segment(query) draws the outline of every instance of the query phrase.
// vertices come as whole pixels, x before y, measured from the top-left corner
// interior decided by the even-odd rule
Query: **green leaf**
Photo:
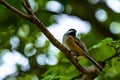
[[[22,37],[27,37],[29,35],[30,31],[29,26],[24,24],[23,26],[19,28],[18,33],[19,36]]]
[[[118,73],[119,71],[120,73],[120,57],[115,57],[117,58],[113,58],[112,61],[112,65]]]
[[[99,43],[95,45],[89,49],[90,54],[95,60],[99,61],[103,61],[111,56],[115,54],[115,51],[112,47],[111,48],[108,44],[113,41],[112,38],[107,38],[103,40]]]

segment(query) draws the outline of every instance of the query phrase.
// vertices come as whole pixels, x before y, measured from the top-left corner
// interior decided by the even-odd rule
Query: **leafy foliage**
[[[14,50],[18,51],[22,55],[29,61],[29,65],[25,66],[25,70],[21,65],[17,64],[15,65],[17,70],[13,73],[9,74],[4,77],[7,80],[59,80],[70,80],[80,74],[75,68],[66,58],[62,53],[62,52],[58,51],[54,48],[53,47],[54,51],[50,51],[51,43],[47,40],[36,26],[25,20],[19,17],[15,14],[5,8],[4,6],[0,5],[0,57],[0,67],[4,65],[5,63],[4,59],[3,58],[5,54],[7,54],[4,50],[8,49],[11,53],[13,49]],[[119,80],[120,70],[120,59],[119,54],[120,52],[119,47],[120,49],[119,33],[117,34],[113,34],[110,30],[110,29],[109,25],[114,21],[120,22],[119,15],[120,14],[115,13],[106,5],[104,0],[99,0],[99,2],[95,4],[90,4],[92,3],[88,2],[93,0],[56,0],[63,6],[60,12],[56,12],[52,11],[46,9],[46,4],[51,0],[37,0],[33,1],[34,5],[32,4],[34,12],[38,17],[45,25],[47,27],[57,22],[53,17],[55,15],[59,15],[63,13],[67,15],[74,15],[82,19],[82,20],[89,21],[92,27],[92,30],[88,33],[87,34],[82,36],[81,39],[85,42],[87,47],[88,47],[90,55],[97,61],[103,62],[106,61],[106,66],[105,64],[104,71],[96,78],[99,80]],[[107,20],[103,22],[98,21],[95,16],[95,12],[99,9],[101,9],[101,8],[105,10],[109,16]],[[11,1],[12,0],[5,0],[9,3],[15,7],[23,12],[25,12],[26,11],[22,8],[19,0],[15,0]],[[79,60],[82,65],[85,66],[92,65],[84,58],[80,58]],[[13,47],[14,43],[10,43],[11,39],[19,46]],[[56,61],[53,66],[53,64],[48,62],[51,60],[52,63],[55,59]],[[17,42],[16,38],[15,41],[14,41],[13,37],[17,37],[17,39],[21,42]],[[41,55],[42,53],[42,59],[37,57]],[[43,64],[38,62],[41,61],[43,62]],[[0,74],[0,78],[1,80],[1,76]],[[36,60],[39,59],[38,61]]]

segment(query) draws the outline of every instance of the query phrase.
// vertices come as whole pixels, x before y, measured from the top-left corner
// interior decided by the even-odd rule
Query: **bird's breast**
[[[75,53],[80,55],[84,52],[83,51],[75,42],[75,38],[72,36],[67,36],[67,37],[64,41],[64,45],[70,50],[71,50]]]

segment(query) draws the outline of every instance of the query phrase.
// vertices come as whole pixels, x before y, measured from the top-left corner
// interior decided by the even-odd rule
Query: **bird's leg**
[[[74,52],[75,58],[75,59],[78,63],[78,59],[79,55],[78,55],[75,53]]]
[[[70,51],[74,57],[77,62],[78,62],[78,59],[79,55],[78,55],[71,50]]]
[[[78,63],[78,56],[79,58],[78,54],[76,57],[75,55],[75,59]]]

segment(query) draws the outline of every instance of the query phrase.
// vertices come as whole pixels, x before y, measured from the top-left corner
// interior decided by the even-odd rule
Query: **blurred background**
[[[2,5],[0,5],[0,80],[6,79],[7,80],[69,80],[78,75],[79,73],[75,68],[65,57],[61,51],[52,45],[46,37],[41,32],[35,25],[18,16],[9,10],[7,9]],[[120,0],[29,0],[31,6],[36,16],[43,22],[46,27],[54,36],[54,37],[62,43],[62,38],[64,33],[68,30],[72,28],[73,28],[77,30],[77,37],[84,41],[89,51],[91,56],[97,61],[103,61],[110,57],[116,53],[115,49],[107,45],[110,42],[115,40],[119,40],[120,36]],[[120,76],[120,71],[119,66],[120,68],[119,56],[114,58],[107,62],[107,64],[104,70],[95,80],[119,80]],[[21,0],[6,0],[8,3],[25,13],[26,13],[25,9],[21,6],[20,1],[23,1]],[[81,58],[79,62],[85,67],[91,65],[85,58]]]

